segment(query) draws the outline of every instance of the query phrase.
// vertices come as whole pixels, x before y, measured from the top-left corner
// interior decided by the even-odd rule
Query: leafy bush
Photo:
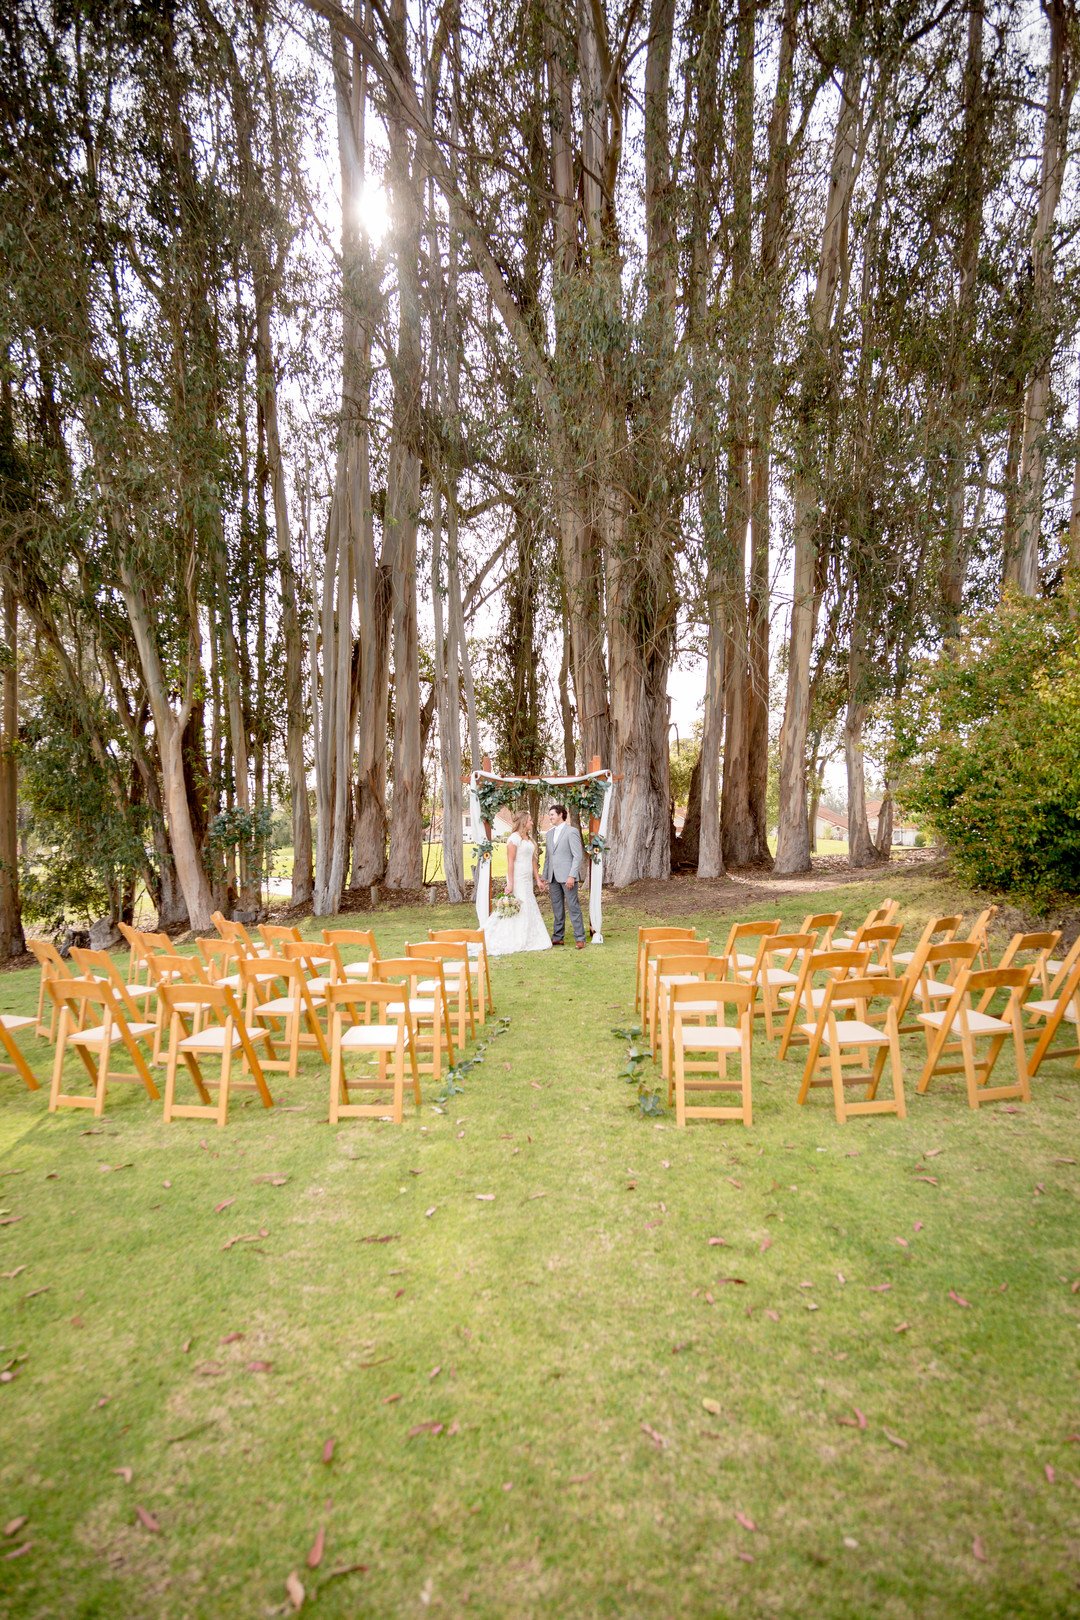
[[[1066,602],[1008,598],[992,612],[966,622],[960,636],[917,670],[893,717],[899,796],[907,814],[933,827],[952,851],[959,876],[976,885],[1015,894],[1043,906],[1080,892],[1080,636]]]

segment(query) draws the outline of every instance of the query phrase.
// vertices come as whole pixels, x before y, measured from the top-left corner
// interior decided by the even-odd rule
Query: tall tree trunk
[[[816,598],[819,468],[820,397],[827,388],[832,367],[830,333],[840,313],[838,290],[847,283],[848,217],[863,144],[859,137],[862,66],[856,62],[845,69],[835,130],[818,272],[811,304],[806,352],[803,361],[801,420],[793,489],[794,573],[789,642],[788,683],[780,742],[780,808],[775,871],[782,876],[802,872],[810,868],[806,747],[810,714],[810,665],[817,606]]]
[[[1074,0],[1046,0],[1044,7],[1050,22],[1050,55],[1038,203],[1031,244],[1032,277],[1031,292],[1038,357],[1026,391],[1021,458],[1018,546],[1015,554],[1015,579],[1011,578],[1012,558],[1007,559],[1006,583],[1014,583],[1026,596],[1039,593],[1039,556],[1044,494],[1045,444],[1049,406],[1051,371],[1059,321],[1054,274],[1053,230],[1067,160],[1069,113],[1076,87],[1078,58],[1077,21]]]
[[[947,434],[946,457],[946,493],[947,523],[940,589],[943,625],[948,633],[955,628],[962,606],[967,560],[965,505],[972,397],[970,348],[975,328],[976,287],[984,196],[989,168],[985,161],[985,116],[982,74],[985,0],[972,0],[968,14],[967,44],[963,85],[963,110],[959,247],[957,265],[959,279],[946,392]]]
[[[867,661],[867,619],[869,611],[866,584],[855,578],[854,597],[848,666],[848,701],[844,732],[845,757],[848,789],[848,819],[849,863],[853,868],[869,865],[876,858],[876,849],[869,830],[866,802],[863,736],[867,712],[864,690],[868,675]]]
[[[421,735],[416,584],[417,528],[419,519],[422,367],[419,287],[420,207],[416,177],[412,174],[408,125],[399,115],[389,117],[390,155],[388,171],[396,225],[394,246],[399,308],[391,441],[388,461],[384,555],[391,569],[394,678],[393,785],[386,885],[393,889],[419,889],[423,882],[422,845],[423,760]],[[390,15],[390,43],[398,73],[408,73],[405,0],[393,0]]]
[[[3,580],[4,656],[2,678],[2,730],[0,734],[0,961],[19,956],[25,952],[18,882],[17,770],[16,747],[18,736],[18,605],[10,580]]]

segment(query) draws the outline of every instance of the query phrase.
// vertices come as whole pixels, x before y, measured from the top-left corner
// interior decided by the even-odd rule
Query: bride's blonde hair
[[[525,824],[530,817],[530,813],[527,808],[518,808],[513,811],[511,815],[511,830],[523,836],[525,832]]]

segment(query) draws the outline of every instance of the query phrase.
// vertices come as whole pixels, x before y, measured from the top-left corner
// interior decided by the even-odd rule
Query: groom
[[[578,892],[578,883],[584,860],[584,853],[580,834],[568,820],[568,811],[564,805],[552,805],[548,813],[549,829],[546,839],[543,887],[550,895],[554,919],[553,945],[564,944],[565,910],[569,910],[577,950],[585,948],[585,931]]]

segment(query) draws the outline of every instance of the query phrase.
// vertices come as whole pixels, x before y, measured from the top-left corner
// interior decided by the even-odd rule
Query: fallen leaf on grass
[[[842,1273],[839,1272],[836,1274],[837,1282],[842,1286],[846,1285],[846,1276]]]
[[[237,1244],[256,1242],[269,1236],[268,1229],[260,1228],[256,1234],[238,1234],[232,1237],[222,1245],[223,1251],[227,1251]]]
[[[133,1481],[133,1471],[131,1467],[125,1466],[113,1468],[113,1473],[123,1479],[124,1483],[130,1485]]]
[[[12,1280],[18,1276],[27,1269],[26,1264],[22,1264],[9,1271],[0,1274],[0,1277],[6,1280]]]
[[[3,1526],[3,1536],[10,1537],[16,1534],[28,1521],[28,1515],[20,1515]]]
[[[431,1218],[436,1212],[438,1206],[432,1206],[425,1211],[425,1218]]]
[[[970,1308],[970,1302],[956,1291],[951,1288],[948,1292],[948,1296],[954,1303],[963,1308]]]
[[[193,1342],[192,1338],[188,1338],[181,1347],[181,1353],[185,1355],[189,1353]]]
[[[642,1422],[640,1426],[642,1431],[658,1449],[662,1450],[667,1448],[669,1442],[656,1429],[646,1422]]]
[[[920,1219],[913,1222],[913,1231],[917,1233],[923,1229],[924,1224]]]
[[[853,1410],[854,1416],[842,1416],[837,1419],[837,1423],[842,1426],[853,1427],[864,1431],[867,1427],[867,1419],[861,1410],[854,1406]]]
[[[742,1190],[742,1183],[738,1180],[732,1177],[727,1177],[725,1178],[732,1187],[737,1190]]]
[[[325,1529],[320,1527],[307,1557],[307,1566],[312,1569],[317,1569],[321,1563],[324,1554],[325,1540]]]
[[[132,1162],[125,1162],[114,1165],[106,1163],[99,1164],[99,1172],[104,1173],[117,1172],[127,1168],[133,1168]]]
[[[135,1510],[137,1517],[145,1529],[152,1533],[160,1533],[160,1525],[155,1516],[139,1505],[136,1505]]]
[[[886,1439],[894,1446],[900,1449],[908,1449],[908,1442],[900,1437],[894,1434],[887,1429],[883,1429]]]
[[[476,1194],[475,1196],[477,1201],[494,1201],[496,1195],[487,1193],[483,1194]]]
[[[900,1236],[896,1236],[895,1240],[898,1245],[906,1249],[909,1248],[909,1243],[907,1239]]]
[[[24,1555],[32,1549],[33,1545],[33,1541],[28,1541],[4,1554],[4,1561],[11,1561]]]
[[[285,1585],[287,1596],[297,1611],[301,1608],[305,1600],[305,1589],[296,1572],[292,1572],[286,1577]]]
[[[219,1214],[233,1205],[236,1201],[236,1197],[231,1197],[216,1204],[214,1208],[214,1213]]]
[[[245,1336],[244,1332],[236,1331],[226,1335],[219,1341],[222,1346],[243,1340]]]
[[[779,1322],[781,1318],[779,1312],[768,1307],[764,1312],[765,1316],[774,1322]]]
[[[757,1526],[751,1518],[738,1510],[735,1515],[736,1520],[741,1527],[750,1532],[757,1532]]]
[[[938,1185],[938,1181],[936,1177],[925,1175],[917,1175],[914,1179],[936,1186]]]
[[[721,1415],[722,1408],[720,1403],[712,1398],[703,1398],[702,1403],[703,1408],[712,1415],[717,1416]]]
[[[715,1236],[708,1239],[708,1246],[728,1246],[726,1240],[721,1237]]]
[[[909,1331],[910,1325],[906,1320],[903,1321],[894,1328],[894,1332],[898,1334]]]
[[[737,1550],[736,1555],[739,1560],[747,1563],[751,1563],[755,1561],[754,1556],[742,1550]]]
[[[0,1226],[8,1226],[15,1224],[23,1219],[24,1215],[21,1214],[17,1215],[5,1215],[0,1218]]]
[[[748,1286],[746,1280],[735,1276],[717,1278],[716,1282],[717,1286],[729,1285]]]
[[[250,1373],[263,1373],[272,1371],[272,1362],[261,1360],[252,1360],[245,1364],[245,1370]]]
[[[393,1393],[383,1398],[383,1404],[393,1404],[400,1401],[401,1397],[400,1393]]]
[[[253,1177],[253,1182],[256,1184],[264,1183],[274,1186],[280,1186],[286,1184],[290,1178],[285,1174],[265,1174]]]
[[[198,1364],[194,1369],[196,1376],[214,1377],[223,1375],[225,1371],[224,1365],[212,1361],[208,1361]]]
[[[369,1566],[362,1563],[356,1563],[346,1566],[341,1566],[327,1572],[323,1579],[321,1589],[327,1585],[330,1581],[356,1573],[366,1573]]]
[[[335,1447],[335,1438],[328,1438],[324,1444],[322,1452],[322,1462],[328,1466],[333,1459]]]
[[[889,1281],[882,1284],[869,1286],[869,1291],[874,1292],[883,1293],[891,1290],[892,1285]]]
[[[987,1555],[984,1544],[981,1537],[977,1536],[973,1539],[972,1552],[973,1556],[976,1560],[984,1563],[988,1561]]]
[[[43,1286],[29,1292],[24,1298],[26,1301],[32,1299],[51,1290],[51,1285],[43,1285]]]
[[[532,1201],[547,1197],[548,1195],[546,1191],[539,1191],[528,1196],[527,1201]]]
[[[586,1473],[577,1475],[570,1476],[568,1483],[572,1485],[579,1485],[589,1482],[593,1477],[593,1473]]]
[[[411,1439],[425,1433],[429,1433],[435,1436],[441,1433],[444,1427],[443,1423],[432,1421],[426,1421],[412,1427],[408,1432],[407,1438]]]
[[[759,1246],[759,1253],[764,1253],[773,1246],[773,1239],[770,1237],[765,1237],[761,1242]]]
[[[927,1150],[923,1155],[924,1158],[929,1159],[940,1155],[943,1150],[940,1146],[931,1150]]]
[[[1055,1483],[1055,1471],[1053,1466],[1047,1463],[1044,1468],[1044,1472],[1048,1483],[1052,1485]]]
[[[377,1244],[382,1244],[398,1240],[401,1234],[384,1234],[382,1235],[372,1235],[362,1237],[360,1241],[364,1243]]]
[[[442,1372],[442,1365],[438,1363],[430,1372],[428,1376],[430,1381],[432,1381]]]

